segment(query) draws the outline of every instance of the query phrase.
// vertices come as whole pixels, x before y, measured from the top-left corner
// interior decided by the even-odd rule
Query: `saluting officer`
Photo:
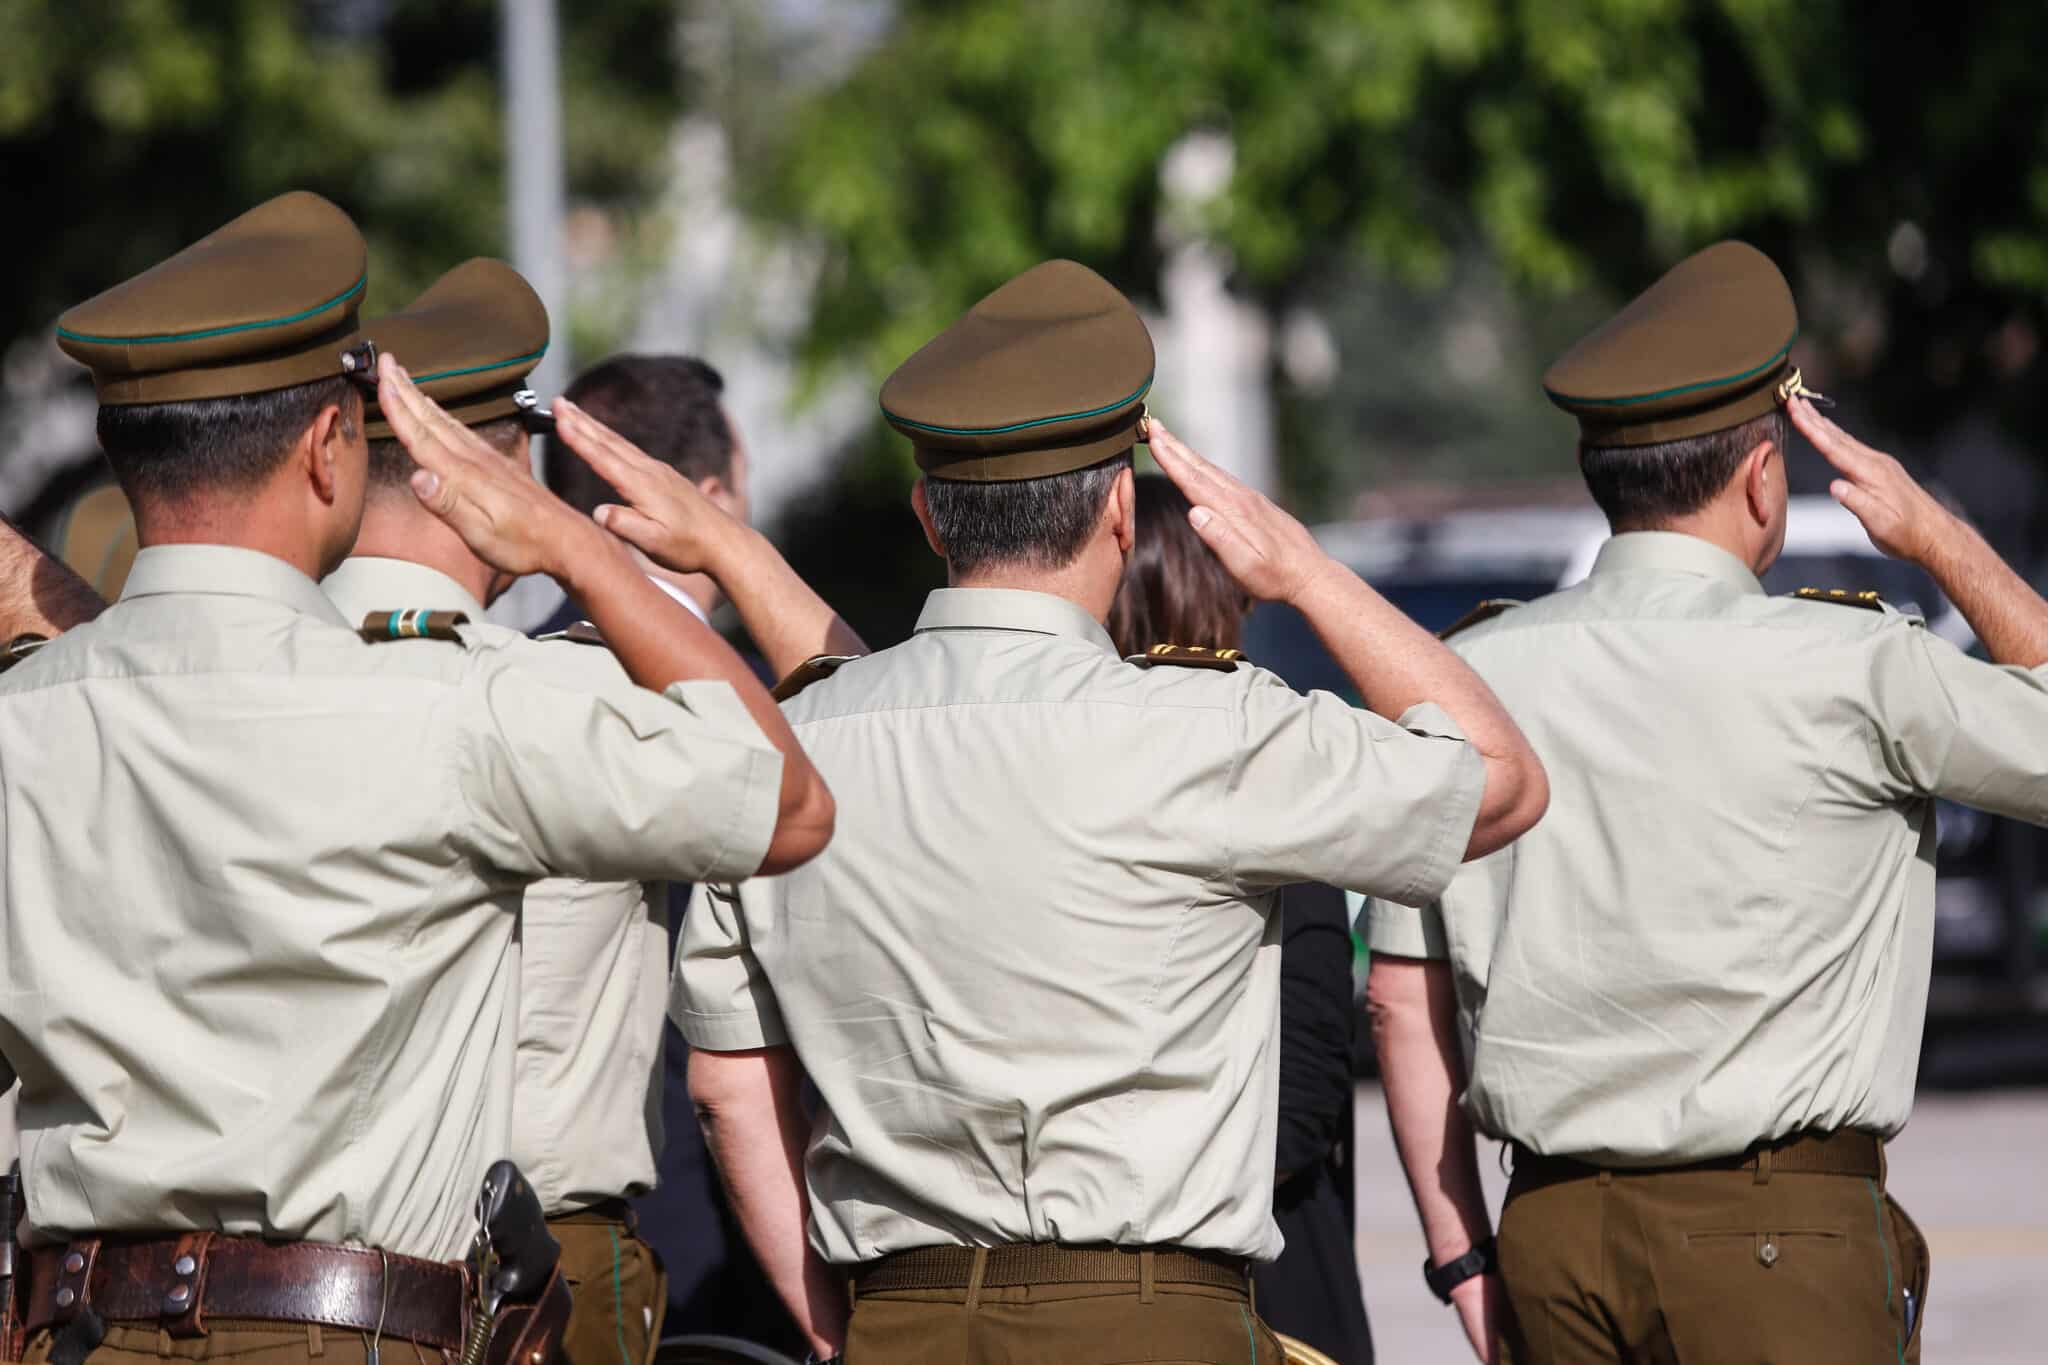
[[[266,203],[165,262],[65,314],[59,342],[95,372],[101,444],[136,513],[141,549],[118,602],[0,678],[0,829],[8,854],[0,874],[0,1054],[20,1077],[23,1163],[32,1228],[28,1358],[157,1360],[162,1352],[250,1361],[374,1360],[385,1338],[458,1352],[483,1328],[482,1304],[451,1263],[471,1244],[481,1176],[509,1148],[513,1087],[513,921],[524,884],[553,875],[610,880],[782,870],[818,850],[830,831],[831,801],[772,705],[722,643],[644,581],[625,549],[433,406],[384,358],[380,407],[423,468],[415,490],[498,570],[561,574],[607,628],[635,685],[564,688],[481,636],[455,644],[369,643],[317,588],[356,540],[367,476],[355,311],[366,283],[364,242],[344,213],[302,192]],[[447,633],[427,611],[401,610],[379,637]]]
[[[1909,1114],[1928,989],[1934,907],[1934,796],[2048,824],[2048,606],[1891,460],[1854,442],[1814,411],[1788,355],[1799,324],[1790,291],[1774,264],[1746,244],[1722,243],[1687,259],[1560,359],[1544,378],[1551,400],[1579,419],[1581,470],[1614,530],[1585,583],[1470,626],[1453,641],[1523,724],[1552,777],[1550,814],[1509,853],[1468,867],[1426,911],[1377,900],[1369,911],[1373,999],[1390,1112],[1430,1245],[1432,1286],[1459,1301],[1484,1355],[1488,1300],[1499,1297],[1467,1124],[1515,1146],[1497,1259],[1519,1332],[1502,1358],[1533,1362],[1915,1360],[1929,1274],[1925,1243],[1885,1188],[1885,1145]],[[1794,421],[1841,473],[1833,489],[1885,550],[1925,566],[1976,629],[1996,664],[1974,661],[1869,593],[1765,595],[1757,579],[1782,549],[1787,511],[1784,449]]]
[[[517,1056],[509,1152],[537,1191],[576,1292],[562,1351],[570,1365],[649,1360],[666,1310],[664,1267],[625,1201],[652,1188],[662,1145],[662,1052],[670,947],[663,887],[636,881],[553,879],[526,888],[521,905]],[[561,687],[601,693],[630,683],[597,631],[585,625],[538,641],[482,620],[484,611],[512,582],[422,504],[409,484],[418,467],[374,405],[369,412],[368,488],[363,523],[352,554],[321,585],[346,618],[375,633],[397,606],[463,615],[468,647],[488,646]],[[553,429],[522,387],[550,343],[545,305],[517,272],[502,262],[479,257],[451,270],[400,313],[365,323],[364,334],[406,364],[419,388],[517,470],[525,468],[532,428]],[[733,537],[753,559],[720,564],[726,574],[773,580],[760,558],[775,552],[760,538]],[[730,520],[678,476],[670,493],[707,522]],[[825,643],[819,629],[809,651]]]
[[[905,363],[882,390],[884,414],[911,439],[924,472],[914,503],[953,586],[933,594],[910,641],[843,665],[786,702],[792,723],[840,796],[839,841],[813,871],[700,894],[686,918],[673,1014],[694,1047],[691,1084],[749,1237],[823,1356],[843,1343],[854,1365],[1246,1358],[1279,1365],[1280,1347],[1250,1311],[1246,1266],[1280,1249],[1273,1219],[1280,885],[1306,879],[1430,900],[1463,858],[1501,846],[1540,814],[1543,773],[1494,699],[1448,651],[1321,552],[1301,525],[1152,426],[1151,448],[1195,504],[1190,517],[1249,594],[1293,602],[1332,645],[1370,709],[1292,690],[1271,674],[1198,650],[1121,660],[1103,627],[1133,542],[1132,446],[1140,439],[1154,350],[1129,301],[1085,267],[1052,261],[1003,285]],[[798,1097],[804,1068],[825,1101],[814,1133]]]

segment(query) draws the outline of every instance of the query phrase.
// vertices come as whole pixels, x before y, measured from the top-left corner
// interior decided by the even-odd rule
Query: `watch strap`
[[[1436,1265],[1426,1258],[1423,1264],[1423,1276],[1427,1285],[1441,1303],[1450,1304],[1452,1290],[1469,1279],[1491,1272],[1497,1267],[1495,1239],[1489,1237],[1475,1244],[1466,1252],[1441,1265]]]

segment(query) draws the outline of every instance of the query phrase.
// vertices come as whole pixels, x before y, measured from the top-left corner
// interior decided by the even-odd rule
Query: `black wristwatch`
[[[843,1353],[835,1355],[829,1358],[820,1358],[813,1352],[807,1352],[804,1365],[843,1365],[844,1358]]]
[[[1435,1265],[1426,1258],[1423,1264],[1423,1276],[1428,1287],[1441,1302],[1448,1305],[1454,1288],[1471,1278],[1493,1272],[1497,1267],[1495,1239],[1489,1238],[1476,1244],[1463,1254],[1440,1266]]]

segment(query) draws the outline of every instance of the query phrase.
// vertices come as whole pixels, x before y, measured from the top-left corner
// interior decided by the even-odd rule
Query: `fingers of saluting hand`
[[[1794,398],[1789,406],[1790,415],[1800,430],[1831,464],[1851,477],[1869,477],[1881,471],[1890,459],[1848,434],[1840,426],[1817,410],[1805,398]]]
[[[568,399],[558,398],[555,403],[557,430],[571,450],[629,500],[638,501],[662,485],[662,474],[673,472]]]

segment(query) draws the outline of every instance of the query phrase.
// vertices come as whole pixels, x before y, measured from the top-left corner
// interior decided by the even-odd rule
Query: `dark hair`
[[[1169,643],[1217,648],[1239,648],[1251,600],[1186,520],[1192,504],[1165,475],[1150,473],[1136,478],[1136,543],[1108,618],[1108,630],[1120,654],[1141,653],[1154,644]]]
[[[1762,442],[1771,441],[1783,455],[1790,437],[1790,423],[1783,409],[1774,409],[1735,427],[1674,441],[1638,446],[1580,446],[1580,465],[1591,494],[1616,532],[1653,529],[1700,510],[1726,487],[1747,454]]]
[[[97,419],[98,438],[113,473],[131,504],[213,491],[243,491],[259,485],[281,465],[289,449],[328,406],[339,406],[344,432],[352,435],[362,419],[363,397],[352,381],[339,375],[303,384],[249,395],[143,404],[100,406]]]
[[[369,441],[368,483],[372,489],[404,487],[418,466],[401,442],[395,436]],[[474,424],[471,428],[494,449],[508,456],[525,449],[527,433],[524,423],[517,417],[508,416]]]
[[[719,372],[703,361],[689,356],[628,354],[611,357],[579,375],[564,392],[565,396],[648,454],[694,482],[712,477],[731,478],[735,439],[720,399],[725,385]],[[618,494],[553,434],[547,442],[546,471],[548,486],[562,499],[588,516],[601,504],[617,501]]]
[[[1098,521],[1118,474],[1132,466],[1129,450],[1110,459],[1082,469],[1033,479],[983,482],[928,477],[924,482],[927,508],[954,574],[969,574],[990,565],[1011,564],[1049,570],[1066,566],[1078,555]]]

